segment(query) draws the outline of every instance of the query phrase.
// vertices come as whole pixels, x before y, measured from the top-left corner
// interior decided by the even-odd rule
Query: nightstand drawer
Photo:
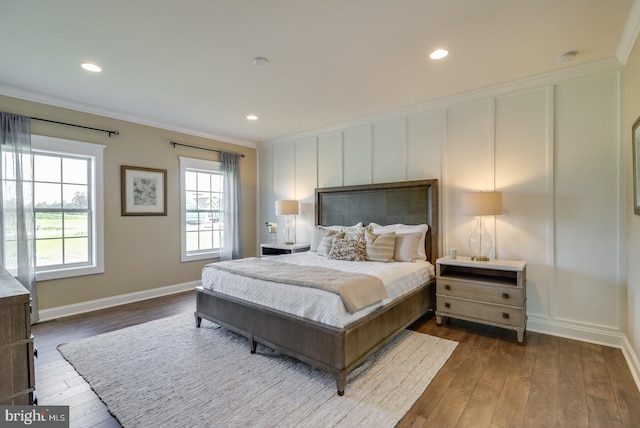
[[[498,324],[502,324],[510,326],[519,327],[524,325],[526,317],[524,308],[505,306],[459,299],[448,296],[436,295],[437,305],[437,309],[442,315],[455,317],[458,315],[479,320],[479,322],[486,321]]]
[[[496,286],[486,285],[480,286],[476,283],[471,283],[463,281],[450,279],[445,277],[440,277],[437,281],[437,293],[443,295],[455,297],[459,297],[471,300],[478,300],[484,302],[494,303],[517,306],[521,306],[524,303],[525,295],[523,288],[512,286]]]

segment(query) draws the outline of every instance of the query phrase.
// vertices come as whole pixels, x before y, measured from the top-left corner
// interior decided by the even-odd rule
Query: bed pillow
[[[396,235],[401,234],[415,233],[419,232],[421,235],[417,251],[416,259],[421,260],[426,260],[425,241],[427,232],[429,227],[427,224],[413,225],[397,224],[381,226],[375,223],[370,223],[368,226],[373,233],[378,234],[383,234],[395,231]]]
[[[344,238],[345,234],[343,232],[339,232],[335,230],[329,230],[321,240],[317,248],[317,254],[324,257],[327,257],[330,251],[332,245],[332,241],[334,237]]]
[[[321,226],[319,225],[314,228],[312,235],[310,250],[316,252],[321,241],[326,236],[329,231],[335,231],[340,232],[342,228],[341,226]]]
[[[342,230],[345,234],[345,239],[352,240],[359,240],[364,239],[364,232],[365,228],[363,226],[362,221],[353,226],[343,226]]]
[[[394,260],[398,262],[410,262],[412,263],[416,261],[417,251],[422,233],[418,233],[402,234],[395,234]]]
[[[327,257],[329,259],[336,260],[364,262],[365,261],[366,245],[364,240],[340,238],[338,237],[333,237],[332,240],[331,248]]]
[[[366,246],[365,259],[369,261],[390,262],[394,260],[394,254],[396,238],[395,237],[395,232],[378,235],[366,229],[364,234],[365,238]]]

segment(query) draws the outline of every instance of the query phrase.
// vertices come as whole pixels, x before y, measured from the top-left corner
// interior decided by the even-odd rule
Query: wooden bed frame
[[[196,327],[200,326],[202,317],[248,338],[251,352],[255,353],[257,342],[329,372],[335,376],[338,394],[343,396],[348,374],[393,337],[429,311],[435,311],[435,280],[432,280],[397,301],[378,310],[344,328],[330,326],[199,287],[196,290]],[[430,226],[425,245],[426,257],[435,266],[438,244],[438,183],[436,179],[395,183],[316,189],[316,223],[320,225],[352,225],[361,221],[366,225],[371,222],[382,224],[426,224]]]

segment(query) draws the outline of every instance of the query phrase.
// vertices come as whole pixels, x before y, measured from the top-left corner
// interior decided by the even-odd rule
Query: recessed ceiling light
[[[259,118],[255,115],[249,115],[245,117],[249,120],[250,120],[254,121],[258,119]]]
[[[96,64],[90,63],[84,63],[80,65],[82,66],[82,68],[88,71],[95,72],[100,72],[102,71],[101,67],[97,66]]]
[[[266,65],[270,62],[269,61],[267,58],[263,57],[256,57],[253,59],[253,63],[260,66]]]
[[[437,49],[430,54],[430,58],[436,60],[445,58],[448,54],[448,51],[443,49]]]

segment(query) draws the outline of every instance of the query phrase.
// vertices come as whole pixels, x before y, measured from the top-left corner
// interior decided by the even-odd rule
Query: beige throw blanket
[[[388,296],[383,283],[379,278],[370,275],[340,271],[322,267],[296,265],[274,261],[270,259],[252,258],[245,258],[236,260],[225,261],[208,265],[208,266],[235,274],[257,279],[283,283],[306,287],[322,289],[339,295],[348,311],[353,313],[386,299]]]

